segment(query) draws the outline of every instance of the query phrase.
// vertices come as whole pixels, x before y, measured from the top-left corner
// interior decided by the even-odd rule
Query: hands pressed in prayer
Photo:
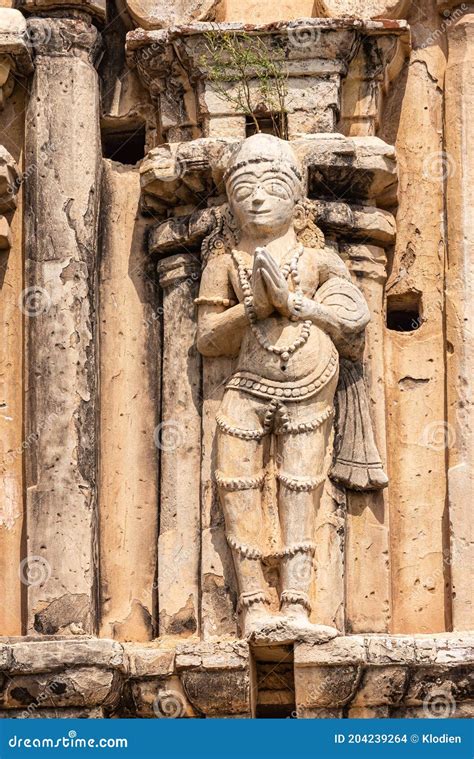
[[[260,297],[260,292],[264,293],[265,302],[269,303],[283,315],[289,316],[288,302],[290,293],[287,281],[277,264],[269,252],[264,248],[257,248],[255,252],[253,275],[257,281],[261,283],[261,289],[258,296],[254,288],[254,301],[257,306],[257,297]]]

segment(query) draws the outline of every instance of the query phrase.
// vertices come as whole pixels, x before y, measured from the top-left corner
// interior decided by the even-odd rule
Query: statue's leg
[[[315,545],[315,518],[330,463],[328,453],[333,417],[334,382],[331,387],[325,388],[315,403],[288,404],[289,422],[285,425],[289,432],[282,431],[277,437],[278,487],[278,501],[284,554],[281,563],[280,579],[281,585],[281,609],[283,614],[307,623],[311,610],[310,595]]]
[[[265,475],[264,466],[264,453],[268,438],[253,408],[258,403],[231,390],[232,395],[224,401],[218,416],[216,477],[220,499],[224,514],[227,540],[231,547],[239,590],[239,607],[244,634],[248,634],[268,616],[269,595],[262,568],[262,537],[263,533],[262,490]],[[238,425],[234,422],[237,409],[232,408],[238,400],[240,395]],[[249,439],[253,430],[255,439]]]

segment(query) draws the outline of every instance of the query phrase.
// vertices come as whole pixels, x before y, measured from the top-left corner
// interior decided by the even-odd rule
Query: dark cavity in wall
[[[293,650],[291,646],[257,646],[252,648],[253,664],[255,676],[255,717],[264,719],[273,718],[295,718],[296,714],[294,673],[294,661]]]
[[[270,134],[279,137],[284,137],[286,134],[286,114],[279,112],[277,113],[268,113],[256,115],[254,117],[247,115],[246,118],[246,137],[252,136],[258,132],[265,134]]]
[[[421,293],[410,291],[402,294],[390,295],[387,298],[387,328],[394,331],[403,332],[411,332],[416,330],[422,325],[421,308]]]
[[[126,128],[116,129],[105,126],[102,127],[102,147],[103,157],[127,165],[134,165],[144,157],[145,153],[145,137],[146,139],[145,126],[142,124],[135,124]]]

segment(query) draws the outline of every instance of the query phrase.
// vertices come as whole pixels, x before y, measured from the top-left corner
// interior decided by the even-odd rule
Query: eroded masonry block
[[[445,634],[433,636],[341,636],[327,642],[312,643],[296,642],[292,648],[275,644],[254,646],[240,640],[175,643],[170,639],[144,645],[91,639],[45,641],[12,639],[0,644],[0,716],[19,718],[44,716],[83,717],[119,716],[154,718],[292,716],[300,718],[430,716],[472,716],[474,640],[472,635]],[[430,662],[420,652],[431,650]]]

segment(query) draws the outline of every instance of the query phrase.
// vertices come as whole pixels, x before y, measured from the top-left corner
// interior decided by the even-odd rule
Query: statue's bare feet
[[[243,637],[247,638],[248,637],[259,630],[269,625],[275,624],[275,615],[270,613],[266,604],[262,603],[255,603],[248,608],[242,611],[241,621],[242,627]]]
[[[289,621],[301,626],[310,625],[309,614],[303,605],[298,603],[283,603],[281,610],[282,616]]]
[[[297,633],[307,634],[315,634],[322,637],[326,636],[330,638],[337,636],[339,633],[338,629],[329,626],[312,623],[309,618],[309,614],[305,607],[301,604],[295,603],[283,603],[281,610],[281,614],[286,623]]]

